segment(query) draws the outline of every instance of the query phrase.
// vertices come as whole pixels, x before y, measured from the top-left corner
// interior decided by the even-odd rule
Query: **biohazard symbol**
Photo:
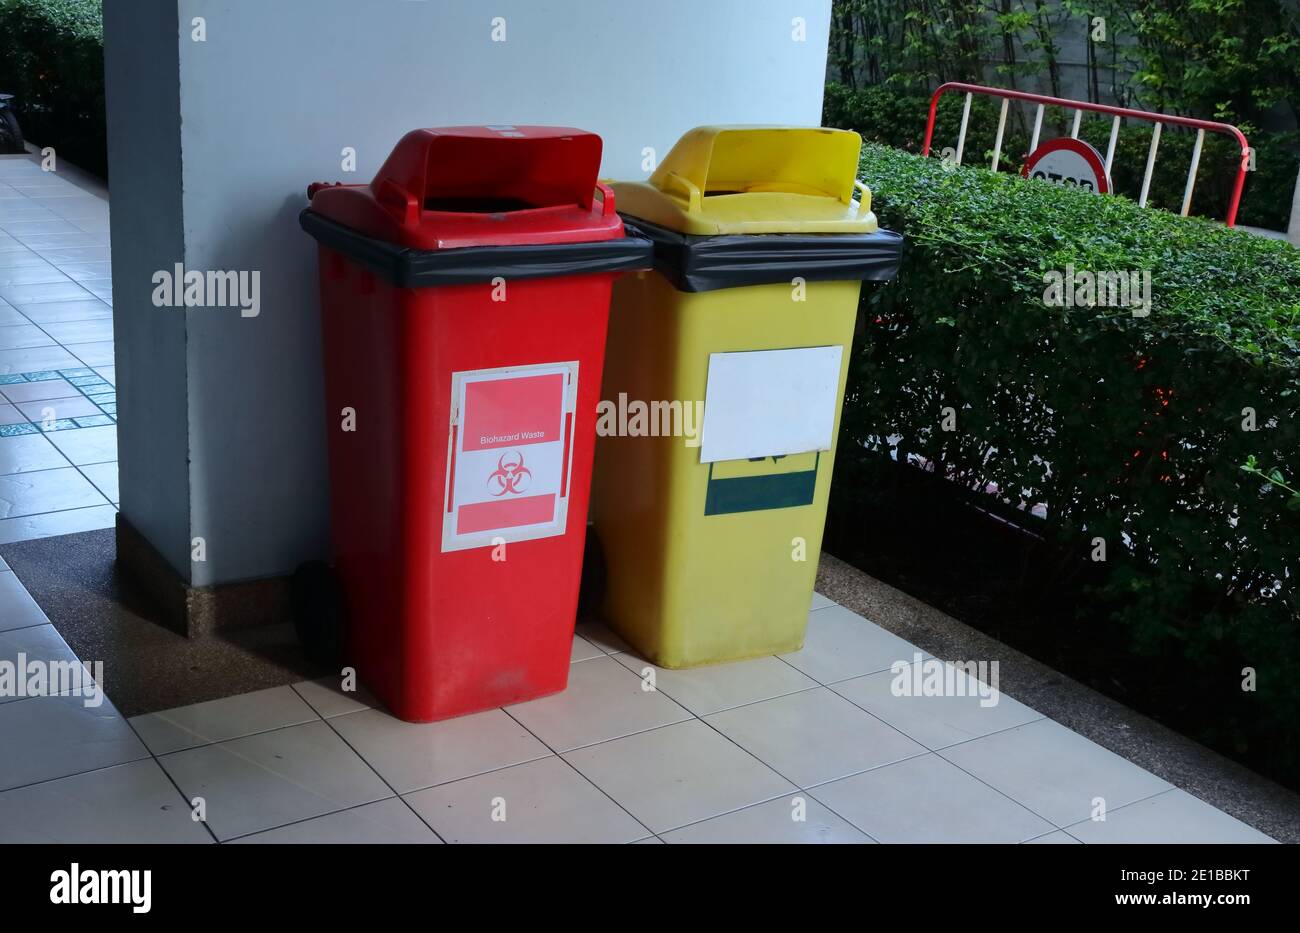
[[[532,476],[531,471],[524,466],[523,455],[516,450],[508,450],[501,455],[498,462],[498,468],[489,476],[487,481],[489,490],[495,498],[507,494],[521,494],[527,490],[531,484]]]

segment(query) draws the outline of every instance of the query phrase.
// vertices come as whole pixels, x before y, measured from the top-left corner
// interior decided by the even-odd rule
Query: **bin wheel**
[[[296,569],[292,581],[292,609],[295,631],[305,654],[312,662],[325,666],[335,666],[342,662],[344,639],[345,615],[342,589],[336,572],[326,562],[314,561],[303,564]]]
[[[589,525],[586,532],[585,548],[581,573],[578,606],[578,618],[590,617],[595,615],[604,599],[607,583],[607,566],[602,546],[593,526]]]

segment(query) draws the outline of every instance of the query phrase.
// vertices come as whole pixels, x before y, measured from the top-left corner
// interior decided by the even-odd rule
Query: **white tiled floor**
[[[1003,695],[995,706],[982,706],[979,697],[896,697],[879,683],[895,660],[912,663],[915,647],[819,595],[813,601],[806,649],[790,655],[687,671],[659,671],[627,652],[622,640],[599,624],[583,623],[575,640],[569,690],[557,696],[433,724],[405,724],[386,714],[365,691],[345,692],[327,678],[123,720],[109,704],[87,710],[79,697],[0,699],[0,841],[359,842],[697,842],[846,843],[897,842],[1268,842],[1261,833]],[[67,659],[72,654],[9,570],[0,569],[0,661],[26,656]],[[205,823],[190,818],[196,800],[204,807]]]
[[[0,426],[17,424],[32,433],[14,435],[0,427],[0,543],[113,526],[117,498],[115,425],[85,426],[70,419],[108,420],[86,394],[58,375],[58,371],[81,371],[109,382],[99,401],[115,400],[108,201],[54,173],[43,172],[37,162],[23,156],[1,156],[0,161]]]

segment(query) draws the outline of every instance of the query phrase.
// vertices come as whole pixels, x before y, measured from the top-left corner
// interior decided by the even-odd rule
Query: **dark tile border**
[[[80,416],[64,419],[56,419],[47,426],[44,421],[29,421],[0,426],[0,437],[54,432],[114,424],[117,420],[116,387],[88,366],[64,370],[47,370],[24,373],[0,375],[0,397],[5,385],[28,384],[62,379],[99,409],[101,414]],[[16,404],[5,401],[0,403],[12,405],[17,409]]]

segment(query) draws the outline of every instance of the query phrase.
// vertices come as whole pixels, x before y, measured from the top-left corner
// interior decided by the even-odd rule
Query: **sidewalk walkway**
[[[0,842],[838,842],[999,842],[1003,843],[1268,842],[1268,837],[1008,697],[986,707],[963,676],[967,696],[895,696],[890,665],[925,653],[869,621],[817,594],[805,647],[798,653],[687,671],[650,669],[604,626],[584,622],[574,640],[569,689],[556,696],[430,725],[398,722],[362,693],[343,694],[332,681],[305,682],[125,720],[108,703],[89,709],[78,696],[0,700]],[[10,570],[0,568],[0,665],[27,659],[70,660],[73,655]],[[191,802],[202,797],[207,822],[191,820]],[[1092,819],[1104,800],[1106,820]]]
[[[0,543],[113,526],[117,500],[116,406],[108,200],[53,173],[44,172],[29,156],[1,156],[0,161]]]

